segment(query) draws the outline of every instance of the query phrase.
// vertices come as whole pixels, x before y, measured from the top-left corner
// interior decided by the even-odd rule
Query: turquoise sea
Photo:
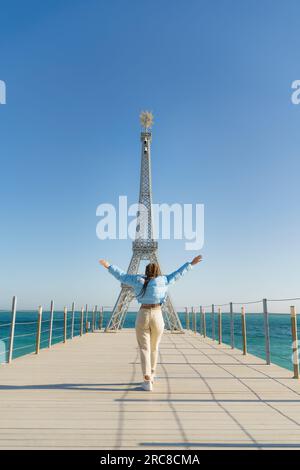
[[[292,358],[292,342],[290,320],[289,314],[270,314],[269,316],[271,351],[271,361],[276,364],[291,370],[293,369]],[[36,312],[24,311],[18,311],[16,320],[13,359],[25,354],[33,353],[35,349],[37,322],[38,316]],[[265,359],[265,348],[263,315],[256,313],[247,313],[246,317],[247,325],[247,340],[248,352]],[[0,311],[0,362],[6,362],[9,344],[10,328],[10,312],[4,311]],[[54,315],[52,344],[63,341],[63,312],[56,311]],[[41,340],[41,349],[48,347],[49,331],[49,324],[50,312],[43,312]],[[222,333],[224,343],[230,344],[230,319],[228,313],[222,313]],[[236,313],[234,317],[235,331],[235,347],[242,350],[241,321],[241,316]],[[134,328],[136,312],[128,312],[124,326],[124,328]],[[80,312],[75,312],[74,323],[74,336],[80,335]],[[206,328],[208,337],[212,337],[212,325],[211,316],[209,312],[206,313]],[[67,338],[70,338],[71,332],[71,315],[69,312],[67,324]],[[103,320],[104,329],[111,313],[105,310]],[[178,313],[184,328],[186,327],[186,317],[185,313]],[[90,313],[88,318],[89,326],[89,331],[91,331],[92,314]],[[217,322],[217,316],[215,313],[215,328],[216,336],[218,331]],[[199,332],[200,327],[199,314],[197,314],[197,329]],[[99,319],[99,314],[96,318],[98,325]],[[298,316],[298,329],[300,322]],[[83,322],[86,323],[86,317]]]

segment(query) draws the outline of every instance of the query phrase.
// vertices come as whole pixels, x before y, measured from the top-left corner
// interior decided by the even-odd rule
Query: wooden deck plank
[[[21,357],[9,364],[0,366],[0,449],[166,449],[223,449],[300,448],[300,383],[292,378],[292,372],[274,365],[266,366],[262,360],[251,355],[243,356],[241,352],[189,332],[184,335],[173,335],[167,332],[163,336],[158,367],[158,378],[153,392],[145,392],[140,389],[141,373],[134,331],[127,328],[115,335],[97,332],[55,346],[50,350],[42,350],[41,354]]]

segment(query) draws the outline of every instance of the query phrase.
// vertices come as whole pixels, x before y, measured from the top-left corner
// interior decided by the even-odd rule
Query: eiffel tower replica
[[[133,254],[127,272],[129,274],[137,274],[140,263],[143,260],[156,263],[160,266],[157,253],[158,249],[158,243],[153,237],[152,202],[151,169],[151,158],[150,147],[152,138],[151,129],[153,122],[153,117],[152,113],[146,111],[141,113],[140,118],[141,124],[143,129],[141,133],[141,161],[140,184],[139,202],[137,216],[136,234],[135,239],[132,244]],[[111,316],[105,331],[108,332],[116,332],[123,327],[129,304],[135,297],[134,292],[132,287],[121,283],[121,291],[114,306]],[[167,329],[174,333],[184,333],[180,320],[172,304],[169,294],[162,305],[162,311]]]

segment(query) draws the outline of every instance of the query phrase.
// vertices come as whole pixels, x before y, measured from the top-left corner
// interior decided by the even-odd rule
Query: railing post
[[[202,310],[202,306],[200,306],[199,309],[199,331],[200,335],[203,335],[203,327],[202,314],[203,316]]]
[[[218,341],[219,345],[222,344],[222,312],[220,306],[218,309]]]
[[[39,354],[40,348],[41,333],[42,317],[42,306],[39,306],[38,309],[38,318],[37,325],[36,342],[36,354]]]
[[[54,308],[54,304],[53,300],[51,300],[50,309],[50,319],[49,332],[49,336],[48,347],[50,348],[52,345],[52,336],[53,326]]]
[[[293,358],[294,378],[299,379],[299,356],[298,349],[297,320],[297,316],[295,306],[290,306],[291,322],[292,340]]]
[[[194,307],[191,307],[192,321],[192,327],[195,334],[196,334],[196,319],[195,314]]]
[[[98,329],[97,328],[97,319],[98,307],[96,304],[95,308],[95,312],[94,323],[94,330]]]
[[[204,308],[202,308],[202,312],[203,326],[203,335],[205,339],[206,336],[206,313]]]
[[[89,328],[88,317],[88,306],[86,303],[86,314],[85,329],[85,333],[87,333]]]
[[[185,307],[186,319],[186,330],[189,330],[189,314],[188,309],[189,308]]]
[[[100,310],[99,317],[99,330],[103,329],[102,328],[103,322],[103,305]]]
[[[95,320],[95,307],[93,307],[92,314],[92,318],[91,331],[94,332]]]
[[[215,326],[214,311],[214,304],[212,304],[211,320],[212,322],[212,339],[215,340]]]
[[[267,365],[269,365],[271,364],[270,353],[270,343],[269,324],[269,318],[267,304],[267,299],[263,299],[263,308],[264,320],[265,340],[266,360]]]
[[[64,338],[63,342],[66,343],[67,337],[67,307],[64,307]]]
[[[234,317],[233,308],[233,304],[234,303],[230,302],[230,334],[231,344],[231,348],[234,349]]]
[[[13,353],[14,337],[15,328],[16,314],[17,299],[15,295],[12,300],[11,320],[10,340],[9,347],[8,362],[9,364],[12,360]]]
[[[74,333],[74,329],[75,313],[75,302],[72,303],[72,308],[71,325],[71,334],[70,338],[73,339]]]
[[[247,343],[246,326],[246,321],[245,308],[243,305],[241,308],[241,315],[242,329],[243,347],[243,355],[246,355],[247,353]]]
[[[80,326],[80,336],[84,335],[83,334],[83,330],[84,318],[84,307],[82,307],[81,310]]]

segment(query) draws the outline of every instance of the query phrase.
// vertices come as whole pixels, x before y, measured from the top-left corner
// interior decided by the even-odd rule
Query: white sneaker
[[[142,389],[146,391],[152,391],[152,383],[150,379],[150,381],[146,381],[146,379],[142,384]]]
[[[154,384],[156,376],[154,375],[156,374],[151,374],[151,380],[152,384]]]

